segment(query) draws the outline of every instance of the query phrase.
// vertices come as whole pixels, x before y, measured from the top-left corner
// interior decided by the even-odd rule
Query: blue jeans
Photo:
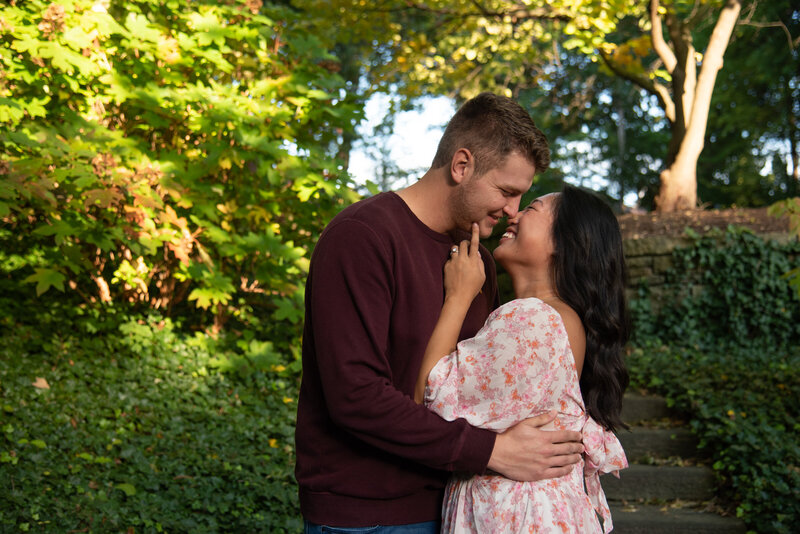
[[[304,526],[304,534],[438,534],[440,529],[440,522],[438,521],[400,525],[360,527],[334,527],[319,525],[305,521]]]

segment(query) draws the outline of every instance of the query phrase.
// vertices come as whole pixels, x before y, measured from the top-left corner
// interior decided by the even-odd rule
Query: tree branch
[[[692,108],[693,112],[687,127],[687,132],[684,142],[689,146],[693,146],[699,155],[702,147],[713,90],[718,72],[723,67],[723,57],[739,15],[741,8],[741,0],[730,0],[722,10],[715,26],[704,56],[703,62],[697,84]]]
[[[696,92],[697,78],[697,61],[691,33],[686,25],[673,13],[667,13],[665,19],[677,60],[677,65],[672,74],[672,80],[673,98],[676,104],[676,118],[685,125],[689,122],[692,112]]]
[[[670,123],[675,121],[675,106],[667,88],[663,85],[646,76],[638,75],[625,70],[615,63],[611,57],[607,52],[600,50],[600,55],[607,67],[618,76],[629,81],[656,96]]]
[[[652,0],[650,6],[651,38],[654,50],[662,61],[668,72],[672,74],[677,64],[677,60],[672,50],[664,39],[662,25],[660,16],[658,12],[659,6],[659,0]]]
[[[782,29],[787,38],[790,50],[794,50],[800,42],[800,37],[794,40],[787,26],[782,21],[774,22],[766,22],[762,23],[746,21],[742,21],[738,24],[742,26],[750,26],[758,28],[773,28],[777,27]]]

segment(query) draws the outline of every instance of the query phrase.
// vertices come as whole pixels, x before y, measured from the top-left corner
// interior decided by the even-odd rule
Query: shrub
[[[180,2],[156,0],[109,2],[90,0],[33,0],[0,6],[0,205],[0,249],[16,259],[9,276],[38,294],[58,291],[77,294],[86,302],[128,302],[204,327],[246,329],[286,351],[299,334],[308,251],[327,220],[356,196],[337,156],[343,129],[350,129],[360,112],[348,94],[336,60],[287,4],[249,0]]]

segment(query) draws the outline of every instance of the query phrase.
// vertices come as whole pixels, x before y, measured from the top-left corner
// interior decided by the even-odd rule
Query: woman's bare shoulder
[[[575,361],[579,376],[582,369],[585,354],[586,342],[586,337],[584,328],[580,318],[575,310],[562,301],[556,301],[550,304],[560,315],[564,324]]]

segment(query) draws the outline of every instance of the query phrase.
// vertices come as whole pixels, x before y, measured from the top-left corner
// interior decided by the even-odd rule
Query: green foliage
[[[619,79],[605,75],[601,66],[582,55],[564,53],[560,60],[560,68],[552,73],[548,80],[520,91],[518,100],[530,110],[539,126],[547,132],[554,160],[562,172],[568,173],[571,179],[598,186],[598,176],[608,180],[605,191],[616,198],[618,206],[628,193],[636,194],[640,207],[652,207],[659,182],[658,173],[661,168],[665,147],[669,141],[669,131],[655,123],[660,120],[652,114],[657,106],[652,98],[648,99],[644,92]],[[575,95],[576,86],[581,88],[581,95]]]
[[[33,0],[0,6],[0,478],[0,531],[297,532],[301,526],[292,467],[304,282],[311,248],[328,219],[356,197],[339,157],[344,131],[352,129],[361,112],[337,72],[339,64],[290,7],[258,0],[180,1]]]
[[[725,54],[725,67],[720,71],[714,93],[705,146],[713,146],[714,150],[706,150],[698,163],[698,193],[703,202],[718,205],[758,206],[771,204],[777,199],[799,195],[798,182],[792,175],[794,163],[790,155],[792,139],[798,139],[800,132],[794,118],[800,114],[800,54],[786,37],[800,35],[800,14],[797,3],[789,0],[775,0],[768,2],[755,2],[745,7],[751,20],[774,21],[772,25],[740,24]]]
[[[4,480],[0,500],[0,532],[299,532],[302,528],[293,473],[293,441],[298,375],[277,364],[246,372],[221,374],[213,369],[220,357],[234,356],[222,343],[207,336],[180,334],[171,321],[153,314],[136,319],[113,313],[70,313],[59,310],[45,311],[27,323],[0,316],[0,479]]]
[[[665,292],[672,301],[658,303],[659,309],[654,313],[650,306],[647,288],[640,289],[642,298],[632,304],[637,343],[655,337],[665,344],[684,346],[717,346],[721,343],[734,346],[753,347],[782,347],[800,344],[800,300],[784,275],[796,263],[800,253],[800,241],[783,244],[764,240],[747,230],[729,227],[726,231],[700,236],[693,234],[694,242],[691,246],[674,250],[672,267],[667,276]]]
[[[633,386],[646,388],[664,394],[674,407],[689,415],[693,430],[700,440],[700,445],[714,460],[713,467],[720,479],[723,499],[736,504],[736,513],[754,531],[765,533],[793,533],[800,519],[800,445],[796,437],[800,431],[800,410],[796,401],[800,396],[800,350],[795,346],[781,349],[769,344],[757,348],[739,349],[727,344],[714,350],[645,345],[633,350],[627,359]]]
[[[791,533],[800,519],[800,449],[796,437],[800,428],[800,411],[795,400],[800,397],[800,299],[783,275],[798,259],[800,243],[796,241],[782,245],[764,240],[744,229],[728,228],[725,232],[694,237],[693,245],[673,251],[673,268],[669,274],[664,299],[652,308],[650,291],[643,287],[631,304],[635,333],[628,363],[632,386],[663,394],[669,402],[687,415],[703,449],[707,450],[720,481],[723,500],[735,504],[737,514],[756,532]]]
[[[769,208],[768,213],[774,216],[781,217],[787,217],[790,222],[790,230],[800,239],[800,197],[785,200],[774,204]],[[790,283],[800,297],[800,267],[794,267],[785,273],[784,277],[788,279]]]
[[[287,341],[297,337],[308,250],[328,219],[356,197],[336,156],[341,130],[350,129],[361,111],[349,102],[333,56],[296,19],[292,9],[255,0],[185,2],[148,0],[112,3],[90,0],[65,0],[59,3],[34,0],[0,7],[0,176],[0,246],[5,277],[29,284],[36,293],[75,292],[88,302],[129,302],[141,308],[155,308],[172,317],[183,316],[187,326],[220,328],[233,318],[235,329],[248,327],[288,351]]]
[[[365,78],[350,87],[367,95],[378,90],[412,100],[421,96],[446,95],[461,102],[486,89],[522,100],[559,152],[553,163],[575,181],[590,175],[623,185],[622,191],[608,190],[619,198],[628,192],[637,192],[644,207],[652,207],[659,183],[658,174],[680,148],[684,121],[667,113],[693,85],[672,89],[671,80],[692,78],[692,69],[670,75],[653,48],[648,2],[578,0],[522,3],[499,0],[439,0],[423,2],[400,0],[295,0],[326,42],[345,43],[348,64],[361,66]],[[788,147],[796,145],[798,108],[797,47],[792,44],[800,30],[800,12],[789,0],[743,2],[742,17],[748,22],[737,25],[718,81],[709,114],[706,148],[699,161],[699,199],[714,205],[763,205],[787,195],[788,177],[781,171],[791,162]],[[726,1],[662,0],[660,6],[665,39],[674,50],[691,54],[690,66],[701,68],[713,28]],[[761,176],[770,157],[775,159],[771,175]]]

